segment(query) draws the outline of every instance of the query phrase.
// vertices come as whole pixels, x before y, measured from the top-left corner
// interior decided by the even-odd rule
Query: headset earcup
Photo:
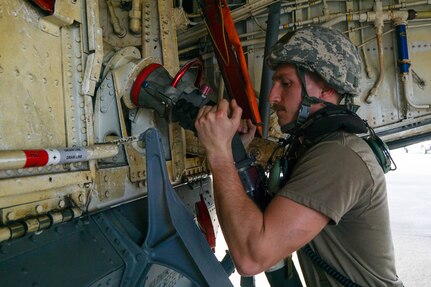
[[[269,178],[268,179],[268,190],[272,195],[279,191],[280,172],[280,159],[277,159],[272,166],[270,170]]]
[[[385,154],[384,150],[388,150],[387,146],[380,138],[376,137],[370,137],[366,139],[365,140],[372,150],[379,164],[382,168],[383,172],[386,173],[390,170],[391,166],[391,162],[389,157]]]
[[[284,157],[280,159],[280,172],[279,183],[279,188],[283,187],[287,181],[288,179],[289,160],[285,157]]]

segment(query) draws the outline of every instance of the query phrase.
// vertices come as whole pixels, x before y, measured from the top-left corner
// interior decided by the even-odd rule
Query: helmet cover
[[[289,63],[296,65],[307,71],[316,73],[331,87],[335,89],[341,96],[347,94],[355,96],[360,94],[359,83],[361,72],[361,58],[357,48],[351,43],[349,39],[340,32],[329,28],[318,26],[311,26],[292,32],[288,33],[278,40],[271,50],[266,59],[267,63],[271,69],[276,69],[277,65]]]

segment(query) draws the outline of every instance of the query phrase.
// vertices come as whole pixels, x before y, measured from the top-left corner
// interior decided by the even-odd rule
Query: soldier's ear
[[[325,86],[322,87],[321,91],[320,98],[326,101],[331,102],[338,100],[338,93],[332,88],[325,85]]]

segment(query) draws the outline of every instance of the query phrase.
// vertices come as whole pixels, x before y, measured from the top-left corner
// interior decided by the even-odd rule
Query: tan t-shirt
[[[313,250],[323,258],[326,262],[352,281],[362,286],[403,286],[396,274],[393,245],[391,236],[385,178],[382,170],[377,162],[373,153],[365,141],[355,135],[342,132],[335,132],[307,150],[299,159],[295,166],[291,177],[278,194],[322,213],[330,218],[330,223],[309,243]],[[315,264],[303,252],[298,252],[301,264],[308,286],[320,286]],[[332,286],[343,286],[334,279],[323,272]]]

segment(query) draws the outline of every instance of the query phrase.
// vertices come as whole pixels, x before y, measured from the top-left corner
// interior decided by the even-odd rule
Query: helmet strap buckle
[[[310,105],[306,103],[305,104],[303,100],[303,102],[300,108],[298,116],[297,121],[296,120],[298,126],[302,125],[308,119],[310,112]]]
[[[301,94],[302,99],[301,104],[301,105],[296,122],[297,126],[301,126],[308,118],[310,114],[310,108],[312,103],[313,105],[313,102],[309,96],[307,91],[306,88],[305,76],[305,72],[302,68],[297,65],[296,66],[297,73],[299,80],[300,80],[302,89]]]

